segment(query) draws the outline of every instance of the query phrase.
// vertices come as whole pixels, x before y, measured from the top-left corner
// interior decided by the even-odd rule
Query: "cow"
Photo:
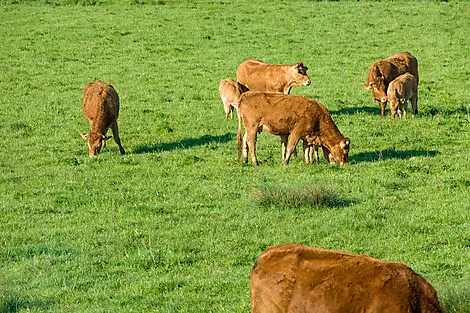
[[[299,96],[276,93],[254,92],[250,91],[242,94],[238,112],[238,129],[237,138],[239,158],[243,151],[243,162],[248,162],[248,149],[250,150],[253,167],[259,165],[256,156],[256,146],[257,134],[264,130],[274,135],[281,136],[282,141],[286,143],[289,135],[290,137],[287,146],[287,151],[285,155],[283,150],[283,162],[286,166],[299,140],[302,139],[304,143],[304,154],[308,154],[305,148],[313,146],[322,147],[325,156],[330,163],[348,164],[348,156],[350,144],[349,138],[345,138],[334,123],[328,110],[321,104],[314,100]],[[242,139],[241,123],[245,129],[245,134]]]
[[[365,88],[370,89],[374,98],[379,104],[381,112],[381,117],[385,116],[385,108],[387,103],[386,92],[389,84],[397,77],[408,72],[415,76],[417,81],[419,80],[418,73],[418,62],[416,58],[408,52],[402,52],[384,59],[379,60],[371,64],[367,76],[367,83],[363,85]]]
[[[288,94],[293,86],[306,86],[310,85],[311,81],[307,75],[307,68],[300,62],[294,65],[270,64],[259,60],[249,59],[239,65],[236,72],[237,77],[237,81],[251,91],[277,92],[281,93]]]
[[[227,78],[222,80],[219,85],[219,94],[222,100],[224,106],[224,110],[226,115],[226,121],[230,115],[233,119],[233,109],[238,108],[240,97],[242,93],[248,91],[246,87],[231,79]]]
[[[319,313],[352,313],[361,312],[370,313],[374,312],[389,313],[444,313],[434,288],[426,280],[404,264],[384,261],[367,256],[310,247],[298,244],[286,244],[268,248],[261,255],[252,268],[250,281],[252,313],[298,313],[302,312]]]
[[[410,100],[412,105],[412,118],[416,115],[418,111],[417,104],[418,97],[417,88],[417,79],[413,75],[409,73],[404,74],[399,76],[390,83],[387,90],[387,101],[390,102],[392,120],[398,112],[399,117],[402,118],[402,110],[403,112],[403,117],[407,118],[406,117],[408,106],[407,100]]]
[[[99,154],[106,141],[113,136],[107,136],[107,130],[111,127],[115,142],[119,148],[121,156],[125,154],[125,150],[122,147],[118,131],[118,127],[117,120],[119,112],[119,97],[113,86],[108,83],[97,80],[94,82],[90,82],[85,85],[82,106],[82,111],[84,116],[90,125],[90,133],[80,133],[83,138],[87,140],[89,151],[89,156],[92,157]]]

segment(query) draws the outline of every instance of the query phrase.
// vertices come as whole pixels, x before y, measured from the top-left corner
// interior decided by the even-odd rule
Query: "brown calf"
[[[237,74],[237,81],[246,87],[251,91],[278,92],[280,93],[289,94],[292,87],[295,86],[308,86],[311,82],[306,72],[308,68],[304,66],[302,62],[300,62],[294,65],[272,64],[253,59],[248,59],[239,65],[236,72]]]
[[[408,52],[403,52],[389,57],[387,59],[379,60],[371,64],[368,73],[367,82],[364,86],[365,88],[370,89],[374,98],[379,104],[381,111],[381,116],[385,116],[385,109],[387,102],[387,96],[386,92],[389,84],[397,77],[408,72],[415,76],[418,83],[418,60]]]
[[[251,273],[251,297],[253,313],[300,313],[308,312],[355,313],[359,312],[370,313],[376,312],[387,313],[444,313],[434,289],[427,281],[404,264],[384,261],[365,256],[313,248],[297,244],[287,244],[269,248],[264,251],[255,263]]]
[[[91,129],[89,133],[81,133],[81,136],[87,140],[89,151],[89,156],[92,157],[100,153],[101,148],[104,146],[106,141],[112,137],[106,135],[108,129],[111,128],[113,133],[114,139],[119,148],[121,154],[126,154],[121,144],[118,129],[117,119],[119,112],[119,97],[112,85],[98,80],[87,84],[84,89],[84,93],[82,105],[82,109],[84,116],[88,121]]]
[[[330,163],[336,163],[344,164],[348,163],[350,140],[342,135],[336,126],[326,108],[315,100],[298,96],[275,93],[254,92],[250,91],[242,94],[238,112],[239,116],[237,138],[239,154],[243,151],[243,161],[248,162],[248,149],[250,150],[253,166],[257,166],[256,147],[257,134],[264,130],[272,134],[280,136],[287,142],[287,137],[290,136],[287,148],[287,153],[282,162],[287,165],[292,154],[300,138],[304,141],[304,153],[308,154],[305,149],[313,145],[322,147],[325,156]],[[241,126],[243,122],[245,132],[242,145]]]
[[[226,115],[227,120],[230,114],[233,119],[233,109],[238,108],[240,97],[242,93],[248,91],[246,87],[231,79],[226,78],[222,80],[219,85],[219,94],[222,100],[224,106],[224,110]]]
[[[399,118],[403,117],[401,114],[403,110],[403,115],[406,119],[407,108],[408,110],[408,105],[407,101],[410,100],[412,105],[412,118],[416,115],[418,111],[417,104],[418,99],[417,86],[417,80],[411,73],[407,73],[399,76],[389,84],[387,91],[387,101],[390,102],[392,120],[398,112]]]

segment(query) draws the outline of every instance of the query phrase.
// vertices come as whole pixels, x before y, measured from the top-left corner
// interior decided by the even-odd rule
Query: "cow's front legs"
[[[288,141],[288,135],[281,135],[281,146],[282,160],[285,160],[286,156],[287,145]]]
[[[296,146],[300,138],[300,136],[296,134],[291,134],[290,140],[289,140],[288,144],[287,155],[285,159],[283,160],[283,164],[286,165],[289,163],[289,160],[292,154],[296,148]]]
[[[412,96],[410,100],[412,105],[412,117],[414,118],[415,116],[418,112],[417,101],[418,103],[418,95],[416,94]]]
[[[306,164],[311,164],[313,162],[312,159],[312,150],[313,152],[312,146],[308,145],[308,144],[306,140],[303,140],[303,148],[305,160]]]
[[[379,104],[381,112],[381,117],[384,117],[385,115],[385,110],[387,102],[379,102]]]

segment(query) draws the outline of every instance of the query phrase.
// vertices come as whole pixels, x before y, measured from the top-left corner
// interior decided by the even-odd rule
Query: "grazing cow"
[[[392,120],[398,112],[399,118],[403,117],[401,114],[403,110],[403,115],[406,119],[407,108],[408,110],[408,105],[407,101],[410,100],[412,104],[412,118],[416,115],[418,111],[417,104],[418,97],[417,88],[417,79],[413,75],[409,73],[404,74],[399,76],[389,84],[387,91],[387,101],[390,102]]]
[[[289,94],[292,87],[295,86],[306,86],[310,85],[311,81],[307,75],[307,68],[300,62],[294,65],[272,64],[253,59],[249,59],[240,64],[236,71],[237,75],[237,81],[246,87],[251,91],[278,92],[280,93]]]
[[[243,150],[243,161],[248,162],[248,149],[250,150],[253,166],[257,166],[256,147],[257,134],[263,130],[280,137],[287,142],[287,138],[290,134],[286,155],[282,160],[286,166],[300,138],[304,141],[304,152],[307,156],[305,148],[313,145],[322,147],[325,156],[330,163],[336,163],[344,164],[348,163],[348,157],[350,142],[349,138],[344,138],[333,121],[327,109],[315,100],[298,96],[275,93],[254,92],[250,91],[242,94],[238,112],[238,131],[237,138],[239,157]],[[241,126],[243,122],[245,132],[242,145]]]
[[[106,135],[108,129],[111,128],[113,133],[114,139],[119,148],[121,154],[126,154],[121,144],[118,129],[117,119],[119,112],[119,97],[112,85],[98,80],[87,84],[84,89],[84,93],[82,105],[82,109],[84,116],[88,121],[91,129],[89,133],[81,133],[82,137],[87,140],[89,151],[89,156],[92,157],[100,153],[101,148],[104,146],[106,141],[112,137]]]
[[[381,116],[385,116],[385,108],[387,103],[386,92],[389,84],[397,77],[408,72],[415,76],[418,83],[418,60],[408,52],[403,52],[389,57],[387,59],[379,60],[371,64],[368,73],[367,82],[364,86],[365,88],[370,89],[374,98],[379,104],[381,111]]]
[[[389,313],[445,313],[440,304],[435,290],[426,280],[404,264],[384,261],[366,256],[313,248],[297,244],[287,244],[269,248],[264,251],[253,266],[250,283],[251,289],[252,313],[302,313],[306,312],[317,313],[354,313],[361,312],[370,313],[374,312]]]
[[[233,118],[233,112],[232,114],[234,108],[238,108],[240,97],[242,93],[248,91],[246,87],[231,79],[226,78],[222,80],[219,85],[219,93],[223,103],[227,121],[229,114],[231,115],[231,118]]]

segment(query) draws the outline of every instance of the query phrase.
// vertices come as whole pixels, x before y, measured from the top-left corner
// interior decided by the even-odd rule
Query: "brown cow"
[[[253,313],[298,313],[302,312],[319,313],[355,313],[360,312],[371,313],[375,312],[388,313],[445,313],[440,304],[435,290],[427,281],[404,264],[384,261],[366,256],[313,248],[297,244],[287,244],[269,248],[264,251],[255,263],[251,273],[251,297]]]
[[[386,92],[389,84],[397,77],[408,72],[415,76],[418,83],[418,60],[408,52],[403,52],[389,57],[387,59],[379,60],[371,64],[368,73],[367,82],[364,86],[365,88],[370,89],[374,98],[379,104],[381,111],[381,116],[385,116],[385,108],[387,103]]]
[[[224,106],[224,110],[226,115],[227,120],[230,114],[233,119],[233,109],[238,108],[240,97],[242,93],[248,91],[246,87],[231,79],[226,78],[222,80],[219,85],[219,94],[222,100]]]
[[[300,62],[294,65],[272,64],[253,59],[248,59],[239,65],[236,72],[237,74],[237,81],[252,91],[276,92],[288,94],[293,86],[306,86],[310,85],[311,81],[307,75],[307,68]]]
[[[272,134],[280,136],[286,140],[290,134],[286,157],[282,160],[286,166],[300,138],[304,141],[304,153],[306,147],[314,145],[322,147],[325,156],[330,163],[347,164],[350,140],[342,135],[333,121],[327,109],[322,105],[313,99],[309,99],[299,96],[274,93],[254,92],[250,91],[242,94],[238,112],[238,131],[237,138],[239,154],[243,150],[243,161],[248,162],[248,147],[250,151],[253,166],[258,166],[256,155],[256,145],[257,133],[265,130]],[[242,121],[245,129],[242,146],[241,126]]]
[[[117,119],[119,112],[119,97],[112,85],[98,80],[87,84],[84,89],[84,93],[82,105],[82,109],[84,116],[89,122],[91,131],[87,134],[85,133],[81,133],[82,137],[87,140],[89,151],[89,156],[92,157],[100,153],[101,148],[104,146],[106,141],[112,137],[106,135],[108,129],[111,128],[113,133],[114,139],[119,148],[121,154],[126,154],[121,144],[118,129]]]
[[[418,97],[417,88],[417,80],[411,73],[407,73],[399,76],[389,84],[387,91],[387,101],[390,102],[391,112],[392,119],[394,119],[396,113],[398,113],[399,117],[402,118],[401,111],[403,111],[403,115],[406,119],[407,108],[408,110],[408,105],[407,101],[410,100],[412,104],[412,118],[416,115],[418,111],[417,104]]]

